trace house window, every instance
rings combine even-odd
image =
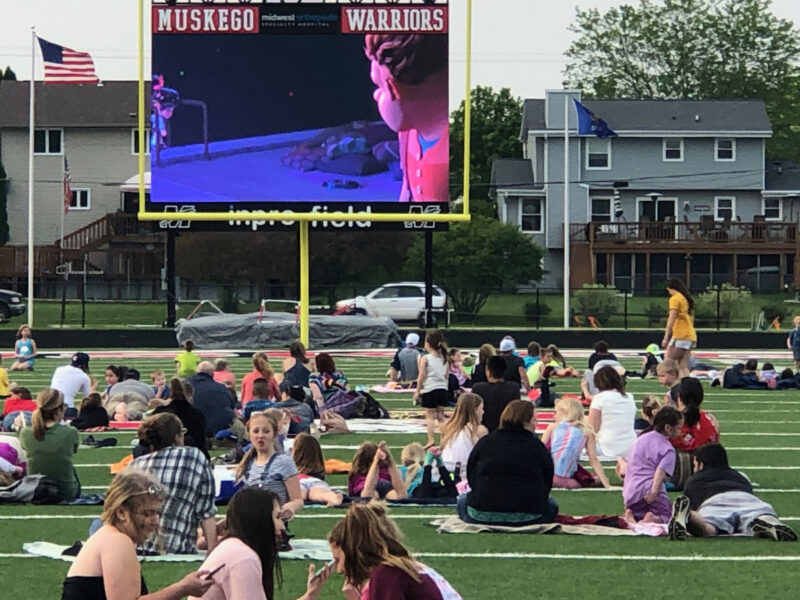
[[[735,161],[735,140],[731,138],[717,138],[715,141],[715,160],[718,162],[731,161]]]
[[[139,152],[139,129],[135,127],[132,131],[132,154],[137,155]],[[151,131],[149,127],[145,128],[145,154],[148,155],[150,154],[150,139]]]
[[[531,233],[543,233],[543,201],[539,198],[523,198],[521,201],[521,221],[520,226],[523,231]]]
[[[611,143],[611,139],[586,138],[586,169],[611,169],[610,147]]]
[[[684,148],[683,139],[677,138],[665,138],[663,141],[663,161],[672,161],[679,162],[684,160]]]
[[[591,222],[607,222],[612,221],[612,210],[613,202],[612,198],[592,198],[591,203],[592,208],[591,217]]]
[[[62,145],[63,129],[36,129],[34,132],[34,154],[62,154]]]
[[[763,215],[766,220],[782,220],[782,202],[780,198],[763,198],[762,203]]]
[[[735,220],[735,197],[715,197],[715,219],[720,221],[729,220]]]
[[[69,209],[72,210],[88,210],[91,208],[90,199],[90,189],[72,189],[73,194]]]

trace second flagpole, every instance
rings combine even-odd
[[[31,29],[31,71],[29,95],[29,149],[28,198],[28,274],[27,285],[28,307],[28,325],[33,328],[34,322],[34,278],[35,264],[34,241],[34,147],[35,119],[34,115],[35,105],[35,47],[37,38],[34,25]]]

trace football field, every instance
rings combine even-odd
[[[467,600],[541,598],[797,598],[800,592],[800,545],[744,538],[690,540],[672,543],[667,538],[595,536],[496,534],[438,534],[427,524],[436,517],[455,514],[455,507],[394,506],[390,508],[416,557],[441,572]],[[716,416],[732,464],[753,481],[757,495],[774,506],[787,525],[800,529],[800,465],[795,457],[800,453],[800,391],[744,391],[710,388],[706,382],[703,408]],[[66,562],[30,557],[22,553],[23,542],[46,541],[67,545],[84,538],[92,518],[100,514],[100,506],[41,506],[1,505],[0,516],[0,571],[3,575],[1,598],[15,599],[60,598],[60,586],[69,566]],[[85,493],[101,493],[111,480],[109,465],[129,453],[135,433],[128,431],[93,434],[97,437],[117,437],[119,445],[107,449],[82,446],[74,458]],[[554,490],[562,514],[622,514],[621,489]],[[397,459],[402,446],[412,441],[424,442],[424,435],[394,434],[363,435],[349,434],[322,436],[324,457],[350,461],[355,448],[363,439],[386,440]],[[337,365],[353,386],[383,384],[390,359],[385,356],[334,354]],[[152,370],[174,371],[170,356],[160,352],[128,354],[125,358],[97,356],[90,351],[92,372],[102,390],[104,366],[117,363],[139,369],[144,380]],[[299,538],[323,539],[344,510],[308,507],[291,522],[292,533]],[[151,592],[181,577],[200,563],[145,563],[143,573]],[[11,379],[35,392],[48,385],[53,370],[69,359],[39,359],[33,373],[10,373]],[[284,583],[276,598],[289,600],[301,596],[304,590],[306,564],[301,561],[282,561]],[[391,411],[417,412],[409,394],[374,394]],[[655,379],[632,379],[627,383],[638,404],[646,393],[664,394],[664,390]],[[342,577],[333,575],[321,598],[341,598]],[[249,358],[231,358],[231,367],[239,379],[252,368]],[[579,379],[559,381],[554,392],[579,392]],[[346,475],[328,476],[332,485],[346,486]],[[789,356],[773,362],[778,370],[791,365]],[[632,358],[622,360],[630,369],[639,368],[640,359]],[[621,485],[613,474],[613,464],[605,468],[615,486]],[[585,366],[585,357],[571,361],[577,366]]]

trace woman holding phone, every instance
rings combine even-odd
[[[278,497],[274,493],[258,487],[247,487],[239,490],[229,502],[226,514],[224,538],[208,556],[201,567],[201,571],[207,571],[213,580],[211,587],[201,596],[190,596],[195,600],[273,600],[276,578],[280,585],[281,574],[278,553],[278,544],[284,529]],[[314,565],[309,565],[306,593],[297,600],[315,600],[319,595],[323,585],[332,569],[328,565],[315,574]]]

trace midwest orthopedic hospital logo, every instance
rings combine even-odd
[[[159,229],[191,229],[191,221],[183,220],[161,220],[159,223]],[[164,213],[193,213],[197,212],[195,206],[191,205],[164,205]]]
[[[440,214],[442,209],[438,206],[411,205],[409,208],[409,214]],[[404,222],[404,229],[432,229],[436,227],[436,222],[417,222],[411,221],[409,222]]]

